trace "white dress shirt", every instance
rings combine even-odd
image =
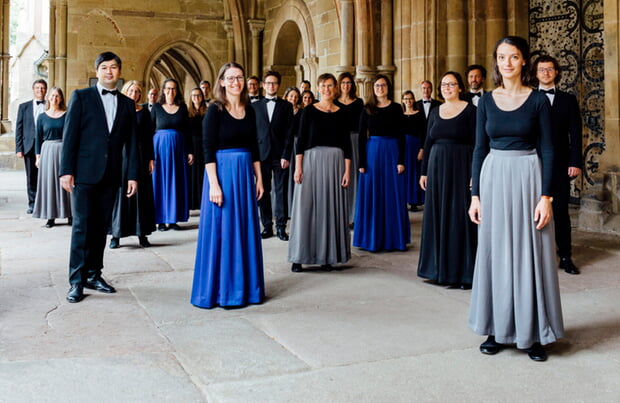
[[[33,110],[34,126],[36,131],[38,117],[40,114],[45,112],[46,104],[44,100],[43,102],[38,104],[37,102],[38,101],[33,99]]]
[[[116,96],[109,94],[103,95],[101,90],[106,89],[98,82],[96,86],[102,101],[104,107],[109,131],[111,132],[114,122],[116,114],[118,101],[118,93]]]
[[[555,94],[545,93],[545,94],[548,98],[550,101],[551,105],[553,105]],[[539,86],[539,91],[541,90],[545,90],[547,91],[553,89],[555,92],[555,86],[552,87],[547,89],[543,89],[543,88]]]
[[[273,99],[274,101],[278,98],[276,97],[265,97],[266,102],[266,106],[269,120],[270,123],[271,121],[275,107],[276,102],[269,101]]]

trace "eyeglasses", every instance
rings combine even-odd
[[[276,82],[266,82],[268,81],[264,82],[265,87],[266,86],[270,86],[277,85],[280,83]]]
[[[377,88],[386,88],[387,86],[387,84],[374,84],[374,87]]]
[[[242,76],[237,76],[235,77],[225,77],[224,79],[229,83],[233,83],[235,81],[239,82],[243,82],[244,81],[244,77]]]
[[[352,85],[352,82],[350,81],[343,81],[342,80],[341,85]]]
[[[407,97],[405,98],[401,99],[404,101],[413,101],[413,98]]]
[[[551,73],[555,71],[555,68],[539,68],[538,67],[537,72],[541,73],[548,72],[546,73]]]
[[[440,87],[445,88],[449,87],[450,88],[454,88],[458,86],[459,84],[455,82],[450,82],[452,83],[442,83],[441,82]]]

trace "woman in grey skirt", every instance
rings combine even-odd
[[[321,101],[305,107],[302,112],[299,135],[297,143],[294,179],[296,184],[291,209],[291,223],[288,259],[292,263],[292,272],[302,272],[302,264],[318,264],[324,269],[330,271],[334,263],[344,263],[350,259],[350,242],[348,224],[348,205],[346,188],[349,184],[352,149],[344,111],[333,103],[336,92],[336,78],[330,74],[322,74],[318,80],[318,85]]]
[[[545,95],[531,89],[527,84],[529,79],[529,48],[526,40],[519,37],[505,37],[497,43],[494,53],[494,78],[497,88],[483,96],[478,104],[476,139],[472,167],[472,200],[469,212],[471,220],[479,225],[478,244],[474,274],[469,326],[473,331],[489,338],[479,347],[483,354],[496,354],[507,344],[516,344],[517,348],[526,350],[531,360],[544,361],[548,357],[543,346],[563,337],[563,323],[556,266],[551,192],[553,160],[554,156],[550,104]]]
[[[53,86],[48,93],[45,113],[40,114],[37,120],[35,146],[36,159],[35,164],[39,169],[37,188],[33,217],[47,219],[46,228],[54,227],[56,218],[67,218],[71,225],[71,208],[70,195],[60,186],[59,174],[62,145],[62,137],[65,119],[66,107],[63,93],[61,89]]]

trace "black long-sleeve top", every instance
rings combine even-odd
[[[346,126],[346,115],[343,109],[341,108],[335,112],[325,112],[321,111],[311,104],[302,110],[296,153],[298,155],[302,154],[308,149],[319,146],[337,147],[343,150],[345,159],[352,159],[352,150],[349,132]]]
[[[404,130],[404,134],[419,138],[423,149],[425,143],[427,128],[427,123],[423,111],[418,111],[417,113],[410,115],[404,114],[403,124]]]
[[[147,107],[143,107],[141,110],[136,112],[137,123],[138,143],[141,159],[142,157],[142,162],[148,168],[148,161],[154,160],[153,127],[151,121],[151,115]]]
[[[156,103],[152,105],[151,116],[152,125],[155,131],[160,130],[175,130],[181,134],[184,140],[186,154],[193,154],[193,147],[191,137],[191,131],[189,125],[189,116],[186,104],[179,105],[178,111],[172,114],[166,112],[161,104]]]
[[[490,148],[502,150],[529,150],[536,149],[542,163],[542,195],[551,196],[554,156],[553,133],[550,104],[546,95],[533,90],[524,103],[514,111],[503,111],[496,105],[491,92],[485,93],[479,101],[477,113],[476,143],[474,151],[472,167],[472,195],[479,196],[479,189],[480,173],[483,162],[489,152]]]
[[[367,140],[371,136],[394,138],[398,140],[398,155],[397,164],[404,165],[405,142],[404,131],[404,114],[401,105],[395,102],[391,102],[388,106],[380,108],[376,108],[376,114],[370,115],[364,107],[360,117],[359,132],[359,168],[367,168],[366,147]]]
[[[359,124],[360,116],[362,112],[364,105],[363,100],[357,97],[354,101],[347,105],[344,104],[336,100],[334,103],[344,111],[346,116],[346,127],[349,132],[357,132],[359,129]]]
[[[202,137],[202,124],[204,116],[198,114],[194,116],[189,118],[189,125],[192,138],[193,137]]]
[[[65,119],[65,114],[58,118],[53,118],[42,112],[38,117],[37,122],[37,126],[35,142],[35,154],[40,154],[43,142],[49,140],[62,140],[63,130]]]
[[[424,147],[424,154],[423,163],[421,169],[421,175],[427,175],[428,162],[431,150],[436,141],[441,139],[450,140],[462,144],[468,144],[473,147],[475,142],[476,124],[476,107],[469,103],[457,116],[449,119],[443,119],[439,113],[441,107],[432,109],[429,114],[427,135]]]
[[[235,148],[246,148],[250,149],[253,162],[260,161],[256,131],[256,122],[254,109],[249,104],[245,106],[245,116],[241,119],[235,119],[224,107],[220,111],[217,104],[211,104],[208,109],[203,120],[202,127],[204,156],[205,164],[216,162],[216,153],[218,150]]]

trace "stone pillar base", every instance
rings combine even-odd
[[[579,215],[579,228],[585,230],[597,232],[611,233],[620,235],[620,173],[613,172],[609,172],[604,174],[601,182],[588,190],[589,196],[582,197]]]

